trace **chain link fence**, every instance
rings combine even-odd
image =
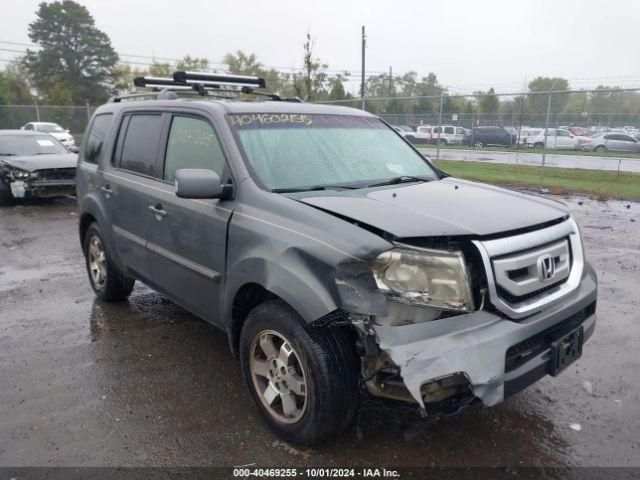
[[[445,172],[454,176],[503,185],[519,185],[556,193],[573,191],[607,197],[640,200],[640,89],[599,89],[587,91],[562,91],[497,94],[449,95],[406,97],[366,98],[366,109],[380,116]],[[0,105],[0,129],[18,128],[31,121],[55,122],[70,130],[79,144],[95,106],[55,106],[35,105]],[[359,108],[359,98],[326,102]]]

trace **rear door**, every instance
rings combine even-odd
[[[160,153],[163,160],[162,181],[147,206],[147,217],[150,222],[148,248],[153,283],[192,312],[217,324],[222,287],[222,276],[225,269],[227,224],[231,217],[230,202],[218,200],[197,200],[178,198],[175,194],[175,171],[184,168],[208,169],[217,172],[223,181],[230,179],[225,159],[216,131],[209,120],[201,116],[179,113],[175,113],[169,118],[164,150]]]
[[[158,158],[161,136],[165,115],[159,112],[138,112],[125,114],[122,118],[111,165],[103,173],[101,190],[111,218],[118,251],[124,265],[142,279],[147,280],[151,277],[146,247],[150,216],[149,207],[153,193],[157,190],[158,178],[161,174]]]

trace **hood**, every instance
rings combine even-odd
[[[21,156],[0,156],[0,162],[3,162],[13,167],[31,172],[42,169],[69,168],[75,168],[77,164],[77,155],[72,153],[68,153],[66,154],[51,154],[43,155]]]
[[[430,236],[449,236],[460,235],[483,236],[535,226],[568,216],[570,211],[558,202],[531,195],[524,194],[492,186],[453,178],[446,178],[442,180],[373,190],[356,190],[336,193],[323,191],[303,194],[293,197],[302,202],[326,211],[370,226],[389,233],[398,238]]]

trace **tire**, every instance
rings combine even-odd
[[[533,144],[534,148],[540,149],[544,148],[544,143],[540,142]]]
[[[85,262],[90,283],[93,290],[100,299],[107,302],[113,302],[125,300],[131,293],[133,289],[135,280],[123,274],[123,273],[112,260],[109,252],[104,241],[104,237],[98,224],[94,222],[88,228],[85,235],[84,248]]]
[[[411,143],[416,143],[416,137],[412,136],[413,135],[409,135],[405,137],[406,140]]]
[[[598,145],[600,146],[595,147],[594,151],[597,152],[604,152],[606,151],[606,147],[602,145]]]
[[[475,148],[481,148],[485,145],[481,142],[475,142],[474,145]]]
[[[447,145],[448,143],[447,139],[439,139],[438,142],[441,145]]]
[[[243,378],[252,400],[269,426],[283,439],[292,443],[308,446],[320,443],[338,435],[349,426],[355,415],[359,397],[359,373],[358,362],[353,346],[349,341],[344,330],[337,328],[305,327],[304,322],[292,308],[281,300],[272,300],[256,306],[247,317],[240,336],[240,355]],[[283,398],[287,398],[288,413],[285,409]],[[263,349],[262,344],[272,347]]]

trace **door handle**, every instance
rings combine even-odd
[[[108,184],[101,187],[101,191],[104,193],[107,198],[111,195],[113,194],[113,190],[111,189],[109,184]]]
[[[162,205],[158,203],[155,206],[151,205],[148,207],[149,209],[156,217],[160,221],[161,217],[165,217],[167,216],[167,212],[163,209]]]

